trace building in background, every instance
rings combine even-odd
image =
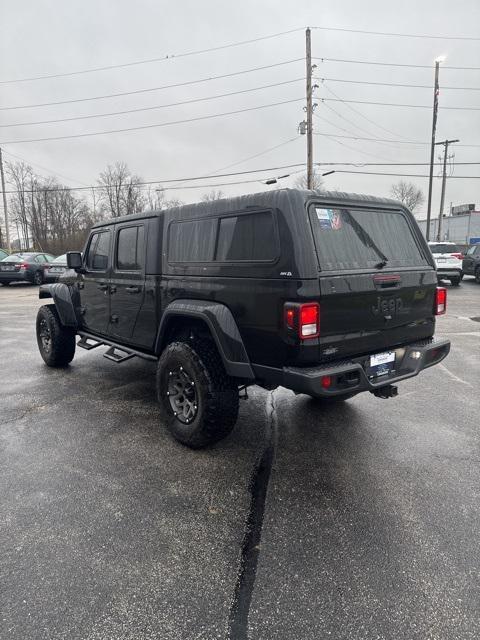
[[[480,208],[473,204],[463,204],[461,205],[451,206],[449,215],[443,217],[441,228],[441,236],[440,241],[446,241],[464,244],[475,244],[480,243]],[[433,218],[430,223],[430,241],[436,241],[438,233],[438,218]],[[423,234],[426,235],[426,219],[417,221]]]

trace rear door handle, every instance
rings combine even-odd
[[[140,288],[136,286],[132,286],[130,287],[126,287],[126,291],[130,293],[138,293],[140,292]]]

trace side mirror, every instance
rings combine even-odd
[[[67,264],[68,268],[72,269],[78,272],[82,269],[82,256],[81,252],[71,251],[66,253],[67,259]]]

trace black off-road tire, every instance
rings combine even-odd
[[[479,285],[480,283],[480,267],[477,267],[475,271],[475,280]]]
[[[459,286],[461,281],[461,277],[459,276],[455,277],[450,278],[451,285],[455,287]]]
[[[186,446],[196,449],[214,444],[227,436],[232,430],[237,419],[239,406],[238,385],[227,375],[215,345],[209,339],[201,339],[191,345],[184,342],[172,342],[166,347],[159,360],[156,380],[157,396],[160,406],[163,420],[173,437]],[[190,395],[190,405],[195,413],[187,418],[182,411],[175,412],[174,405],[185,396],[178,395],[177,387],[172,391],[175,380],[183,381],[182,375],[186,381],[187,391]]]
[[[55,304],[41,306],[38,311],[36,325],[37,342],[40,353],[45,363],[51,367],[63,367],[69,364],[73,359],[75,352],[75,330],[62,326]]]
[[[33,276],[33,284],[36,285],[41,285],[43,282],[44,280],[43,273],[39,270],[35,272]]]

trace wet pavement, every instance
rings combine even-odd
[[[193,452],[172,440],[160,423],[154,392],[154,364],[134,359],[118,366],[101,356],[102,348],[89,352],[79,350],[70,368],[56,371],[45,367],[37,351],[33,322],[39,302],[36,288],[22,285],[0,288],[0,357],[2,364],[2,390],[0,398],[0,637],[5,640],[114,639],[306,638],[364,639],[466,639],[480,636],[480,455],[479,438],[480,323],[469,318],[480,317],[480,286],[466,279],[458,289],[450,288],[448,316],[439,319],[437,335],[452,339],[452,351],[445,363],[399,385],[399,398],[385,401],[364,393],[334,409],[281,388],[272,393],[256,388],[249,390],[250,400],[242,402],[239,420],[231,436],[211,449]]]

